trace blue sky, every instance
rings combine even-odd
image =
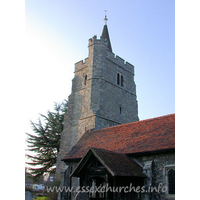
[[[36,120],[40,113],[46,113],[46,111],[53,108],[53,102],[59,102],[68,97],[71,92],[71,81],[74,75],[74,63],[87,57],[88,55],[88,39],[96,35],[100,38],[104,23],[104,10],[107,10],[108,26],[113,52],[121,57],[135,66],[135,80],[136,84],[139,116],[140,120],[159,116],[175,112],[175,2],[172,0],[153,0],[149,1],[145,0],[130,0],[122,1],[116,0],[89,0],[85,1],[77,0],[72,1],[66,0],[61,0],[57,1],[53,0],[26,0],[25,7],[26,41],[27,83],[29,87],[27,98],[27,122],[29,125],[29,120]]]

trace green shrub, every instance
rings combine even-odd
[[[33,200],[46,200],[50,200],[49,197],[41,196],[43,197],[38,197],[35,199],[33,197]]]

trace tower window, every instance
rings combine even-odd
[[[118,73],[117,76],[117,85],[119,85],[123,87],[124,85],[124,80],[123,76]]]
[[[121,74],[121,85],[123,88],[123,76]]]
[[[117,77],[117,83],[119,86],[120,82],[120,76],[118,72]]]
[[[122,107],[120,105],[120,114],[122,114]]]
[[[84,86],[86,86],[87,76],[88,75],[85,75],[84,80]]]

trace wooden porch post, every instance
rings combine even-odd
[[[108,174],[106,174],[105,178],[106,180],[105,179],[106,182],[106,186],[108,183]],[[108,192],[106,190],[105,199],[107,200],[108,198]]]

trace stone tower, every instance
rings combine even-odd
[[[73,146],[87,130],[98,129],[120,124],[136,121],[138,121],[138,109],[136,95],[136,88],[134,80],[134,66],[121,58],[113,54],[107,26],[105,22],[100,40],[95,36],[89,40],[89,56],[84,60],[80,61],[75,64],[75,76],[72,82],[72,91],[68,103],[68,111],[66,114],[64,128],[61,138],[61,142],[60,151],[57,160],[57,166],[56,171],[57,175],[60,174],[66,165],[61,160],[64,156]]]

